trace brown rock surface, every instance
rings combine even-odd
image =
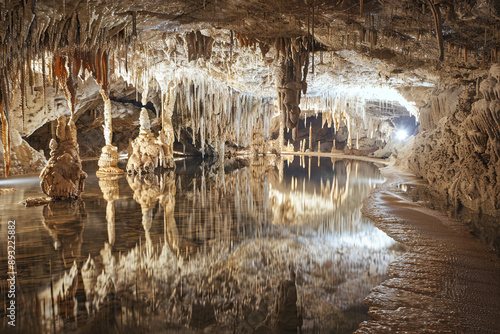
[[[500,217],[500,166],[499,162],[500,154],[500,102],[494,94],[490,95],[480,89],[481,95],[479,101],[475,97],[474,86],[469,86],[462,91],[456,106],[447,117],[443,118],[435,129],[423,132],[416,136],[412,154],[409,159],[409,167],[413,172],[427,180],[433,190],[448,200],[448,203],[458,209],[462,206],[496,217]],[[491,75],[481,82],[481,87],[490,81],[497,81]],[[493,73],[497,66],[493,66]]]

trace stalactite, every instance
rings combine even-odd
[[[25,63],[21,63],[21,90],[21,103],[22,123],[22,133],[24,133],[25,115],[26,95],[26,91],[25,72],[25,68],[26,64]]]
[[[315,17],[315,13],[314,0],[313,0],[312,9],[312,49],[312,73],[314,76],[314,67],[315,63],[314,59],[315,55]]]
[[[4,153],[4,176],[7,177],[9,176],[11,161],[10,157],[11,155],[10,125],[9,104],[9,87],[7,79],[6,69],[3,67],[3,73],[0,73],[0,107],[2,126],[2,142]]]
[[[184,47],[188,61],[196,60],[202,57],[207,60],[211,58],[212,52],[212,48],[214,40],[212,37],[203,35],[200,31],[193,31],[186,33],[183,37]]]
[[[443,61],[444,59],[444,46],[442,28],[441,16],[440,9],[435,5],[434,0],[427,0],[433,15],[434,25],[439,51],[439,61]]]

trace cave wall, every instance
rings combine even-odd
[[[11,132],[11,157],[10,174],[14,175],[38,173],[45,167],[47,161],[43,153],[35,150],[21,137],[17,130],[13,129]],[[4,157],[4,150],[0,139],[0,174],[4,174],[5,170]]]
[[[447,107],[450,111],[449,115],[443,117],[433,128],[418,134],[415,139],[407,162],[409,169],[419,176],[428,181],[431,188],[438,196],[447,199],[448,204],[458,210],[462,207],[466,207],[474,211],[500,218],[500,104],[498,92],[494,90],[498,82],[499,66],[495,64],[480,82],[479,88],[473,83],[466,86],[456,88],[447,94]],[[442,93],[433,97],[431,101],[443,99]],[[440,113],[433,113],[432,118]]]

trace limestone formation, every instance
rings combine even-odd
[[[480,83],[480,93],[479,100],[475,100],[474,87],[470,86],[462,92],[457,106],[447,118],[445,122],[441,122],[436,129],[419,134],[415,140],[414,149],[409,161],[410,168],[418,175],[428,180],[432,189],[441,196],[447,199],[448,203],[458,209],[462,206],[497,217],[500,217],[500,181],[497,176],[500,172],[500,101],[491,89],[497,81],[494,76],[499,67],[495,65],[491,68],[489,76]]]
[[[114,175],[119,175],[124,173],[124,171],[120,169],[117,165],[118,161],[118,147],[111,145],[105,145],[102,149],[101,157],[100,155],[98,162],[99,170],[95,173],[99,176]]]
[[[150,173],[159,168],[174,168],[173,153],[172,146],[162,131],[157,139],[150,129],[150,122],[145,109],[143,108],[140,119],[140,132],[138,137],[130,143],[129,152],[129,159],[127,165],[127,174],[137,174]]]
[[[105,143],[106,145],[102,148],[102,152],[98,162],[99,168],[96,174],[99,176],[110,175],[122,174],[125,172],[117,166],[118,162],[118,148],[112,145],[112,116],[111,103],[108,92],[101,88],[100,93],[104,101],[104,131]]]
[[[283,113],[284,123],[288,129],[295,129],[298,125],[299,118],[301,110],[299,106],[302,93],[306,94],[307,90],[307,82],[306,80],[308,71],[309,57],[308,48],[311,48],[309,41],[305,39],[283,39],[277,39],[276,47],[278,51],[278,57],[281,50],[283,52],[281,65],[276,74],[276,79],[279,103],[279,108]]]
[[[84,189],[84,184],[87,174],[82,170],[82,166],[79,154],[79,147],[77,141],[77,132],[75,124],[72,117],[68,119],[64,116],[58,117],[57,134],[57,141],[53,139],[50,144],[50,158],[47,164],[40,174],[42,191],[51,198],[58,199],[70,198],[72,199],[79,198]]]
[[[7,153],[4,155],[4,149],[0,145],[0,171],[6,175],[13,175],[39,173],[47,163],[47,161],[42,153],[34,150],[21,136],[16,129],[12,129],[10,139],[9,138],[10,147],[6,149],[10,150],[10,154]],[[13,155],[11,156],[16,158],[14,159],[10,158],[10,162],[5,163],[4,156]],[[9,166],[9,172],[7,173],[5,166]]]

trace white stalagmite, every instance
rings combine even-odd
[[[112,174],[122,174],[125,172],[117,167],[118,161],[118,152],[117,147],[112,145],[112,109],[111,102],[109,97],[109,93],[101,87],[100,92],[104,102],[104,131],[105,145],[102,149],[102,152],[98,162],[99,169],[96,173],[96,175],[101,176]]]

